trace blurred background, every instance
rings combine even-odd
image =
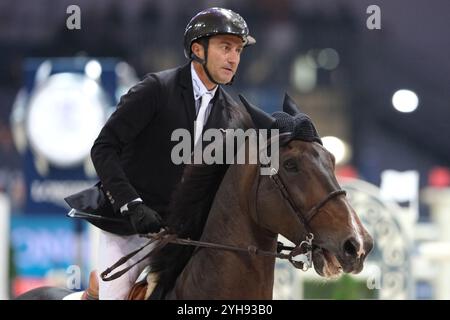
[[[374,237],[376,246],[364,270],[360,275],[325,281],[311,272],[304,273],[282,263],[277,263],[275,294],[276,299],[322,298],[353,299],[450,299],[450,36],[450,2],[443,0],[320,0],[230,0],[226,1],[144,0],[35,0],[0,0],[0,299],[8,299],[37,286],[60,285],[82,290],[95,261],[95,230],[84,223],[66,218],[67,208],[62,198],[96,183],[96,175],[89,158],[89,151],[93,141],[122,94],[146,74],[185,64],[182,45],[184,28],[192,16],[207,7],[220,6],[234,10],[244,17],[258,43],[244,51],[234,85],[226,89],[236,97],[239,92],[269,113],[280,109],[284,93],[288,92],[315,123],[326,145],[338,159],[337,173],[355,208]],[[79,7],[81,29],[68,29],[68,21],[76,25],[70,4]]]

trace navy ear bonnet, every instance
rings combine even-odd
[[[277,111],[272,114],[272,117],[275,118],[275,124],[274,128],[279,130],[280,134],[283,133],[291,133],[289,141],[292,140],[301,140],[309,142],[317,142],[322,145],[321,139],[311,119],[305,114],[299,113],[294,116],[289,115],[288,113],[284,112]]]
[[[247,110],[251,116],[253,121],[258,129],[279,129],[279,134],[290,133],[283,141],[286,143],[292,140],[301,140],[309,142],[317,142],[322,145],[321,139],[311,119],[305,114],[300,112],[299,109],[292,98],[291,99],[286,93],[283,104],[283,111],[278,111],[270,115],[264,112],[264,111],[248,102],[243,96],[239,95],[240,98]]]

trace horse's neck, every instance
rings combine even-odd
[[[261,246],[268,250],[267,246],[271,245],[273,237],[268,237],[268,233],[264,232],[255,222],[252,218],[249,211],[248,203],[256,199],[250,199],[252,196],[252,188],[255,178],[253,173],[249,173],[249,166],[239,165],[233,165],[227,172],[216,195],[206,224],[202,236],[202,240],[206,241],[222,243],[239,246],[256,245]]]
[[[271,257],[265,257],[236,252],[213,249],[200,249],[193,256],[178,280],[175,292],[178,298],[207,299],[215,298],[232,299],[248,298],[259,299],[270,299],[272,295],[275,259]],[[276,243],[276,237],[260,228],[253,220],[248,212],[247,201],[242,201],[242,197],[250,198],[254,177],[248,176],[248,167],[233,165],[228,170],[217,193],[200,241],[231,245],[246,248],[250,245],[256,246],[258,249],[275,251]]]

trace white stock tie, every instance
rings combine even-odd
[[[193,144],[197,144],[202,132],[205,120],[206,111],[208,106],[211,99],[211,97],[210,93],[206,92],[205,92],[201,98],[201,103],[196,120],[195,129],[195,143]]]

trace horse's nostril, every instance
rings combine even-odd
[[[344,253],[349,256],[354,257],[357,255],[358,247],[359,245],[355,238],[351,238],[344,242]]]

